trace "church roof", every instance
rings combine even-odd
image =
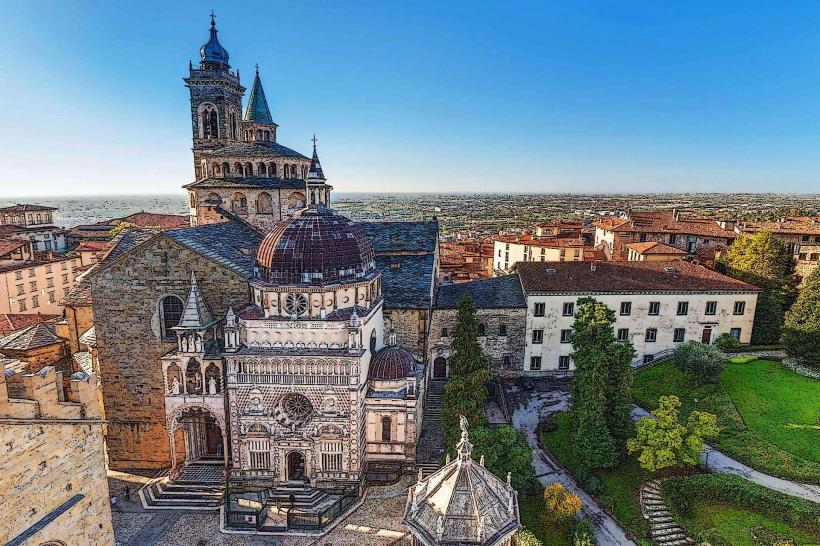
[[[228,145],[208,151],[203,151],[202,155],[206,157],[290,157],[307,159],[305,156],[283,145],[270,141],[257,141],[253,142],[241,142]]]
[[[434,254],[382,255],[376,254],[376,265],[382,274],[382,290],[385,308],[390,309],[428,309],[431,303],[434,268]]]
[[[313,145],[313,151],[310,168],[307,178],[309,180],[319,180],[323,181],[326,180],[319,160],[316,145],[316,139],[314,134]]]
[[[167,230],[162,234],[218,263],[238,272],[249,279],[253,275],[255,252],[261,241],[263,235],[248,225],[237,221],[230,221],[201,226],[171,230]]]
[[[466,424],[462,424],[462,438],[456,448],[457,454],[456,459],[409,489],[404,519],[411,532],[424,545],[470,545],[493,546],[502,544],[520,528],[517,500],[517,494],[511,486],[498,478],[471,457],[472,445],[469,441]]]
[[[359,224],[371,240],[376,253],[415,252],[435,252],[438,238],[438,221],[406,221],[384,222],[363,222]]]
[[[211,21],[209,41],[200,48],[200,57],[202,62],[209,62],[222,64],[228,67],[229,55],[227,51],[219,42],[217,35],[218,32],[216,27],[214,18],[212,14]]]
[[[411,352],[397,345],[388,345],[376,352],[370,363],[368,373],[368,379],[373,380],[398,380],[408,378],[416,377],[416,361]]]
[[[518,275],[506,275],[485,279],[481,279],[466,283],[440,286],[437,291],[434,304],[434,308],[445,309],[456,309],[459,302],[465,293],[469,293],[477,309],[520,308],[527,308],[526,299]]]
[[[188,297],[185,304],[182,315],[178,324],[172,328],[180,330],[199,329],[209,327],[218,322],[211,313],[198,286],[194,272],[192,270],[191,275],[191,285]]]
[[[245,188],[250,187],[254,188],[277,189],[305,189],[305,184],[304,180],[298,179],[287,179],[267,177],[217,177],[203,179],[183,186],[188,189],[194,187]]]
[[[260,124],[273,124],[273,120],[268,105],[257,67],[256,73],[246,109],[244,113],[243,120]]]
[[[38,323],[21,330],[20,330],[0,339],[0,352],[4,350],[19,350],[24,351],[64,342],[56,335],[54,325],[42,323]]]

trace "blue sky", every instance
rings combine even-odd
[[[221,41],[248,87],[257,62],[282,143],[306,154],[315,130],[326,175],[338,191],[514,191],[543,192],[690,191],[820,191],[820,3],[814,2],[387,2],[48,2],[3,0],[3,55],[1,145],[4,168],[0,170],[0,196],[32,195],[177,193],[193,176],[187,91],[181,80],[207,38],[208,12],[215,9]]]

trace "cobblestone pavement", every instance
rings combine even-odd
[[[136,490],[150,479],[150,474],[144,476],[117,472],[109,472],[109,485],[112,495],[116,495],[118,500],[113,512],[116,546],[261,546],[265,545],[300,546],[385,546],[408,531],[400,521],[403,515],[407,486],[414,481],[409,476],[391,486],[369,488],[367,500],[325,536],[289,536],[285,537],[244,534],[222,534],[219,529],[219,512],[190,512],[171,510],[144,511],[140,503]],[[129,489],[130,500],[125,500],[125,487]]]

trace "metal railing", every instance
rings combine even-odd
[[[671,357],[674,353],[675,348],[669,348],[654,354],[641,356],[635,359],[631,362],[631,366],[636,370],[647,368],[664,361]],[[651,356],[651,358],[647,360],[646,356]]]

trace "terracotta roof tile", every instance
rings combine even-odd
[[[5,336],[11,333],[28,327],[34,324],[45,322],[52,322],[57,320],[61,317],[60,315],[40,314],[18,313],[13,314],[0,314],[0,336]]]
[[[656,261],[611,261],[607,262],[519,262],[514,266],[520,276],[525,293],[560,293],[569,292],[628,293],[652,291],[693,292],[716,291],[760,291],[757,287],[732,278],[700,265],[685,261],[660,262]]]
[[[648,242],[640,242],[630,243],[625,246],[641,254],[675,254],[683,256],[687,254],[685,250],[666,244],[649,240]]]

